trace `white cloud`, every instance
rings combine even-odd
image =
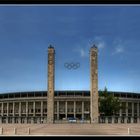
[[[124,51],[124,47],[122,45],[118,45],[117,47],[116,45],[114,52],[113,51],[112,55],[119,54],[123,53]]]
[[[121,47],[117,47],[116,49],[116,53],[121,53],[125,50]]]
[[[101,41],[103,42],[99,42],[97,45],[98,49],[102,49],[105,48],[105,42]]]
[[[86,48],[82,47],[76,47],[78,48],[74,49],[74,52],[78,52],[80,55],[80,57],[84,58],[82,57],[87,57],[88,55],[88,49],[85,47]]]
[[[95,36],[92,40],[91,42],[90,40],[90,42],[91,47],[94,43],[98,48],[100,50],[101,50],[105,48],[106,44],[102,37],[100,36]]]
[[[81,57],[86,57],[86,55],[87,55],[85,50],[82,48],[79,50],[80,52]]]
[[[78,52],[80,56],[80,57],[84,58],[85,57],[89,57],[89,53],[90,47],[92,47],[94,43],[98,48],[99,50],[103,50],[104,49],[106,45],[102,37],[98,36],[94,37],[92,40],[91,38],[87,40],[85,40],[81,42],[78,44],[77,43],[74,50],[72,51],[77,52]]]
[[[116,38],[113,42],[114,50],[112,53],[112,55],[120,54],[124,53],[125,49],[124,51],[125,46],[125,42],[120,38]]]

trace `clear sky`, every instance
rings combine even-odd
[[[0,92],[21,91],[47,90],[47,50],[50,43],[55,47],[56,52],[55,81],[55,90],[90,90],[90,81],[89,76],[90,72],[89,63],[89,48],[95,43],[99,49],[98,60],[98,83],[99,89],[104,89],[105,85],[110,91],[140,92],[140,6],[68,6],[0,6]],[[81,67],[76,70],[69,70],[64,67],[64,63],[79,62]]]

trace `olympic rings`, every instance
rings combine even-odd
[[[70,62],[72,63],[66,63],[65,62],[64,67],[70,70],[71,69],[78,69],[80,67],[80,63],[76,63]]]

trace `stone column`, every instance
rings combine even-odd
[[[84,119],[84,101],[82,101],[82,119]]]
[[[15,115],[15,102],[13,102],[13,118]]]
[[[28,101],[26,101],[26,117],[28,117]]]
[[[105,123],[108,123],[108,117],[105,117]]]
[[[139,123],[140,121],[138,116],[137,119],[137,123]]]
[[[121,117],[118,117],[118,123],[121,123]]]
[[[65,103],[65,117],[67,121],[67,100]]]
[[[139,117],[139,102],[137,102],[137,123],[139,123],[140,122]]]
[[[21,123],[21,102],[19,102],[19,115],[18,122]]]
[[[124,119],[124,123],[127,123],[127,118],[129,117],[125,116]]]
[[[19,116],[21,116],[21,102],[19,102]]]
[[[134,117],[131,116],[131,123],[134,123]]]
[[[126,115],[128,118],[128,102],[126,102]]]
[[[27,117],[25,117],[25,122],[23,123],[27,124]]]
[[[132,102],[132,117],[134,117],[134,102]]]
[[[35,118],[31,117],[31,124],[34,124],[34,119]]]
[[[97,64],[98,66],[97,62],[98,64],[97,60],[98,50],[96,46],[94,44],[92,48],[91,46],[90,53],[90,117],[91,123],[98,123],[99,110],[98,105],[98,71]]]
[[[1,104],[1,123],[2,125],[2,121],[3,111],[3,101]]]
[[[139,102],[137,102],[137,116],[139,116]]]
[[[12,122],[14,125],[15,121],[15,117],[12,117]]]
[[[43,101],[41,101],[41,117],[43,117]]]
[[[125,123],[127,123],[128,117],[128,102],[126,102],[126,112]]]
[[[6,118],[6,124],[8,124],[8,115]]]
[[[74,118],[76,118],[76,101],[74,101]]]
[[[1,106],[2,104],[1,109],[2,109],[1,112],[1,116],[3,116],[4,108],[4,104],[3,106],[4,103],[2,101]]]
[[[120,109],[119,114],[120,118],[122,115],[122,109]],[[120,104],[122,107],[122,102]]]
[[[48,49],[48,84],[47,99],[47,123],[54,123],[54,78],[55,74],[54,71],[55,57],[55,53],[54,46],[53,48],[50,44],[50,47]]]
[[[35,118],[35,100],[33,103],[33,115]]]
[[[0,115],[0,124],[2,124],[2,117]]]
[[[38,116],[37,118],[37,123],[40,124],[41,122],[40,118]]]
[[[0,116],[0,124],[2,124],[2,116]],[[1,105],[1,113],[2,111],[2,103]]]
[[[15,121],[15,102],[13,102],[13,113],[12,122],[14,125]]]
[[[112,123],[114,123],[115,119],[113,115],[112,118]]]
[[[57,120],[59,120],[59,101],[57,101]]]
[[[7,116],[9,116],[9,103],[7,101]]]

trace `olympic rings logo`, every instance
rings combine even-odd
[[[71,69],[78,69],[80,67],[80,63],[76,63],[70,62],[72,63],[66,63],[65,62],[64,67],[70,70]]]

